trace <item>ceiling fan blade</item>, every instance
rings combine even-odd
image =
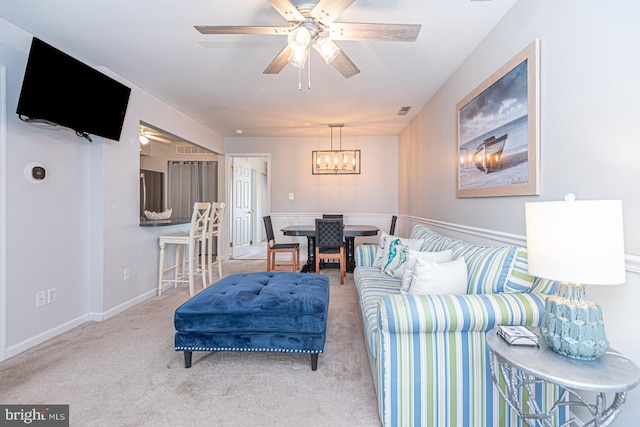
[[[355,0],[320,0],[310,12],[310,16],[317,19],[326,25],[333,23]]]
[[[416,40],[421,28],[421,24],[384,24],[378,23],[374,24],[368,23],[335,23],[330,26],[330,38],[333,40],[362,40],[385,41],[403,41],[412,42]]]
[[[358,68],[341,49],[340,52],[336,57],[330,64],[342,74],[345,78],[349,78],[361,72]]]
[[[291,52],[291,49],[288,44],[287,44],[274,59],[267,67],[263,72],[265,74],[278,74],[288,63],[288,59]]]
[[[269,35],[287,35],[290,29],[289,27],[258,26],[194,26],[194,28],[203,34],[246,34]]]
[[[290,0],[268,0],[272,7],[273,7],[288,21],[305,21],[305,17],[301,13],[291,2]]]

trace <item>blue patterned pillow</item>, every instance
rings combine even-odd
[[[382,232],[381,235],[379,243],[374,260],[372,266],[381,268],[384,255],[384,251],[386,246],[386,242],[389,236],[390,237],[395,237],[389,235],[385,232]]]
[[[387,244],[384,251],[383,262],[381,270],[386,275],[401,279],[403,275],[408,255],[410,249],[415,250],[419,250],[423,244],[423,240],[409,239],[391,236],[387,240]]]

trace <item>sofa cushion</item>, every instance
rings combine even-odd
[[[409,250],[408,256],[402,279],[401,292],[406,293],[410,288],[415,269],[416,261],[419,259],[423,259],[435,262],[446,262],[451,261],[452,255],[452,251],[450,250],[435,252],[424,252],[412,250]]]
[[[382,264],[382,272],[387,275],[400,279],[402,278],[405,266],[408,256],[408,252],[410,249],[419,250],[423,243],[421,239],[410,239],[391,236],[387,239]]]
[[[394,295],[400,293],[401,280],[385,275],[376,267],[364,267],[362,266],[355,269],[354,274],[354,280],[359,298],[358,299],[360,306],[363,324],[365,327],[364,334],[367,347],[373,358],[377,357],[377,346],[375,338],[378,328],[376,316],[378,309],[378,303],[382,297],[389,295]]]
[[[552,294],[556,294],[556,282],[552,280],[536,277],[531,288],[530,292],[535,293]]]
[[[466,294],[467,286],[467,271],[464,256],[452,261],[440,263],[423,259],[418,259],[416,263],[414,276],[408,292],[412,294],[439,295],[461,295]]]
[[[527,249],[519,247],[515,252],[510,268],[505,284],[504,292],[529,292],[533,284],[535,277],[528,272],[528,264]]]
[[[372,265],[376,267],[382,268],[383,260],[385,252],[386,243],[389,237],[395,237],[390,235],[383,231],[381,235]]]
[[[422,250],[439,251],[450,249],[453,253],[452,259],[464,257],[467,264],[468,280],[467,294],[479,294],[504,292],[507,280],[517,248],[513,247],[490,247],[478,246],[462,241],[443,236],[421,225],[416,225],[412,231],[410,237],[424,239]],[[512,285],[515,289],[517,285],[516,280]]]

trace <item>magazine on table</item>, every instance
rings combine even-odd
[[[510,345],[538,346],[538,336],[525,326],[519,325],[499,325],[497,331],[498,336],[502,338]]]

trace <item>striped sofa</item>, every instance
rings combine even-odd
[[[419,224],[411,232],[410,239],[423,239],[421,250],[431,252],[452,249],[454,259],[464,255],[468,273],[468,289],[466,295],[415,295],[400,293],[401,280],[382,273],[381,267],[372,267],[378,245],[360,245],[356,251],[356,267],[354,276],[362,318],[364,335],[377,396],[380,419],[384,426],[517,426],[524,425],[515,412],[509,408],[492,383],[485,334],[498,324],[528,325],[539,326],[544,307],[545,294],[555,292],[555,283],[531,276],[527,272],[526,249],[515,247],[481,247],[440,235]],[[538,406],[549,407],[560,392],[556,387],[538,385]],[[562,409],[555,414],[559,424],[567,417]]]

